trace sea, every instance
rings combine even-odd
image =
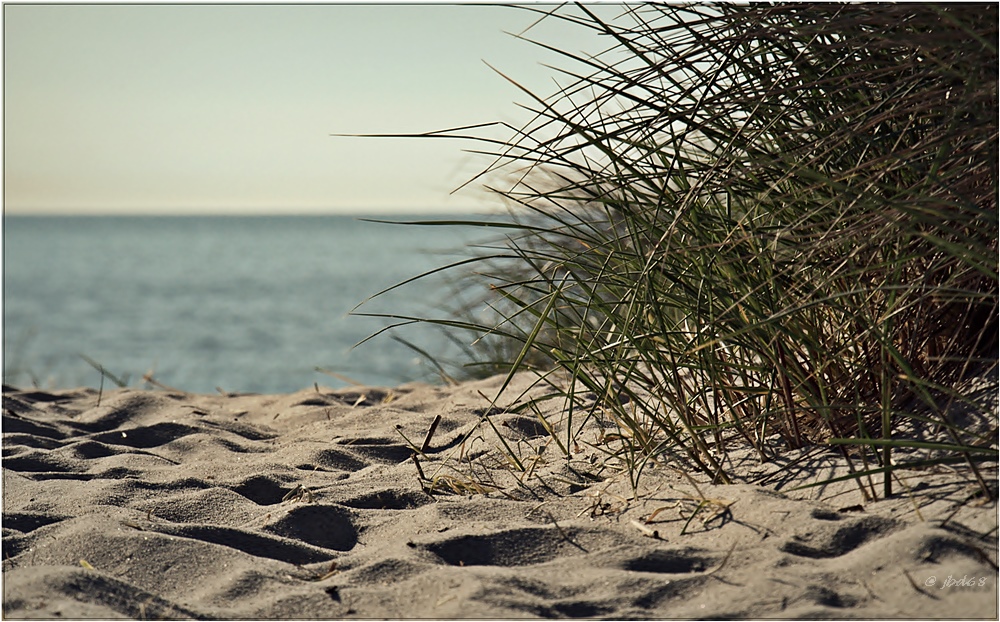
[[[394,338],[394,334],[439,360],[459,360],[462,352],[433,325],[415,324],[388,331],[357,345],[395,320],[357,315],[353,312],[441,318],[450,298],[443,274],[426,278],[368,300],[371,296],[404,280],[469,256],[471,245],[488,238],[480,227],[385,224],[343,215],[322,216],[6,216],[3,221],[3,382],[9,385],[52,389],[78,387],[151,386],[142,376],[149,374],[159,383],[194,393],[234,392],[283,393],[319,386],[342,387],[352,382],[389,387],[411,381],[439,382],[441,377],[426,355]],[[380,220],[443,220],[442,216],[379,216]],[[447,219],[460,220],[468,216],[452,214]]]

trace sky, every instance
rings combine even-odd
[[[504,32],[520,33],[539,19],[537,12],[482,5],[225,5],[7,5],[3,7],[4,93],[4,210],[6,214],[161,214],[430,212],[475,209],[496,203],[477,185],[449,194],[490,162],[462,151],[476,146],[466,141],[343,138],[334,133],[417,133],[495,120],[522,125],[530,116],[516,105],[531,100],[485,63],[545,96],[556,90],[555,73],[542,63],[559,63],[558,56]],[[571,52],[598,52],[608,45],[591,31],[546,19],[526,34]]]

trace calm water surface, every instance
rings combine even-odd
[[[483,236],[474,228],[397,226],[365,222],[346,216],[298,216],[290,217],[8,217],[4,218],[3,382],[23,386],[38,384],[45,387],[98,386],[102,376],[79,355],[86,355],[118,376],[130,374],[132,386],[142,386],[141,375],[153,369],[158,381],[193,392],[231,391],[288,392],[320,384],[339,387],[342,383],[314,369],[321,366],[370,384],[392,385],[411,379],[433,379],[427,364],[407,348],[387,338],[378,338],[351,351],[351,347],[385,324],[384,320],[345,316],[357,304],[383,288],[457,258],[454,251]],[[377,302],[367,310],[407,314],[420,313],[440,300],[441,293],[419,285]],[[437,332],[424,328],[402,334],[423,347],[441,349],[443,340]]]

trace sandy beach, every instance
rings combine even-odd
[[[647,467],[636,495],[626,475],[602,463],[602,443],[614,442],[597,417],[589,421],[567,461],[535,416],[488,409],[503,377],[444,387],[413,384],[391,389],[314,387],[287,395],[199,395],[160,390],[21,390],[3,387],[3,613],[6,618],[493,618],[559,617],[621,619],[696,618],[997,618],[997,504],[981,495],[971,473],[960,467],[900,472],[899,494],[888,500],[865,501],[855,482],[793,489],[846,471],[839,454],[817,447],[788,452],[764,465],[750,453],[731,452],[728,458],[741,482],[719,486],[660,464]],[[495,449],[499,441],[489,425],[479,425],[485,414],[525,460],[526,473],[516,471]],[[504,395],[537,394],[522,375]],[[416,464],[411,445],[421,446],[437,416],[440,421]],[[450,468],[460,454],[475,465],[471,473]],[[996,464],[983,471],[996,495]],[[565,424],[555,410],[543,413],[560,430]]]
[[[1000,543],[1000,240],[998,3],[242,3],[12,3],[4,8],[4,282],[2,424],[2,616],[7,619],[476,619],[576,618],[613,620],[724,619],[997,620]]]

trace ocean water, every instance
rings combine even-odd
[[[385,320],[346,315],[358,304],[385,287],[457,259],[467,243],[484,238],[481,229],[466,227],[414,227],[366,222],[349,216],[169,217],[9,217],[4,218],[3,295],[3,368],[5,384],[59,388],[101,385],[101,374],[80,355],[88,357],[118,377],[130,376],[130,386],[145,386],[140,377],[151,370],[159,382],[193,392],[235,391],[272,393],[296,391],[314,385],[341,386],[345,383],[314,369],[321,366],[367,384],[392,385],[411,380],[436,380],[431,366],[416,353],[384,335],[351,350],[354,345],[386,324]],[[363,307],[363,311],[422,315],[441,303],[443,291],[424,283],[398,290]],[[445,340],[435,328],[417,326],[399,334],[422,347],[446,354]]]

